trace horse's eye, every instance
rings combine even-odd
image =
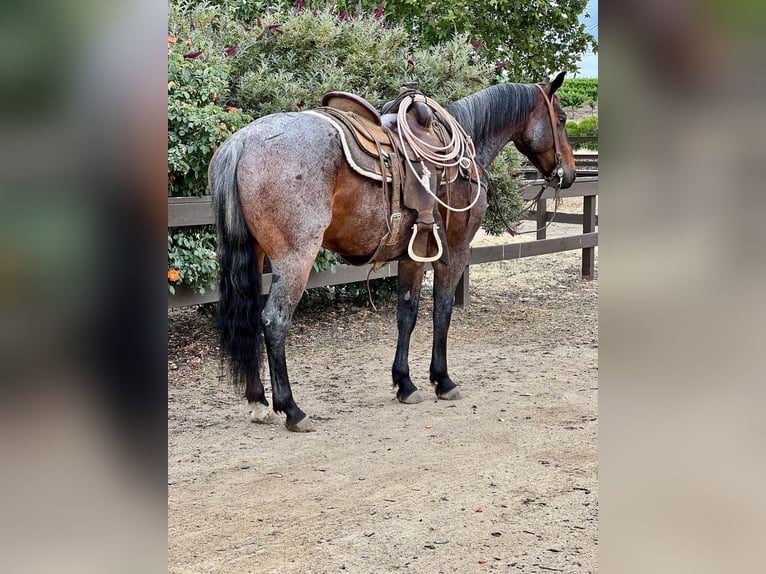
[[[566,121],[566,116],[560,116],[559,119],[560,124],[563,126],[565,125]]]

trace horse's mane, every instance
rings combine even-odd
[[[503,83],[488,87],[450,104],[445,106],[445,110],[451,113],[476,143],[497,136],[509,126],[526,120],[537,101],[537,90],[534,84]]]

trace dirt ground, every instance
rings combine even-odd
[[[597,410],[598,380],[597,284],[579,278],[580,252],[574,251],[471,267],[471,304],[454,312],[448,347],[450,374],[461,385],[462,401],[436,401],[428,382],[431,339],[429,286],[425,290],[410,353],[412,376],[427,401],[413,406],[396,402],[389,375],[396,341],[396,311],[394,303],[378,310],[346,303],[297,312],[288,342],[288,364],[296,401],[315,423],[317,433],[293,434],[281,424],[251,424],[246,405],[218,376],[217,336],[209,321],[194,309],[170,311],[168,415],[168,571],[174,573],[435,573],[457,572],[589,573],[597,571],[598,525]],[[548,236],[577,232],[576,227],[554,223]],[[566,200],[561,210],[576,212],[577,200]],[[480,235],[473,244],[488,244],[499,240]]]
[[[584,119],[589,118],[594,116],[598,116],[598,104],[592,109],[588,107],[572,109],[569,107],[565,107],[564,110],[567,115],[567,120],[580,121]]]

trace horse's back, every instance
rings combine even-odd
[[[274,114],[257,119],[241,129],[237,134],[244,139],[245,150],[240,160],[238,168],[258,176],[261,180],[269,177],[284,178],[287,174],[302,175],[315,175],[319,172],[326,172],[336,170],[342,149],[338,137],[333,128],[315,117],[308,114],[291,112]]]

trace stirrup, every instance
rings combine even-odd
[[[437,232],[438,228],[437,224],[433,224],[432,231],[437,244],[437,254],[432,257],[421,257],[415,254],[413,248],[415,238],[418,232],[418,227],[417,223],[413,225],[413,232],[408,247],[408,256],[414,261],[424,263],[430,263],[438,260],[441,258],[443,251],[441,241]]]

